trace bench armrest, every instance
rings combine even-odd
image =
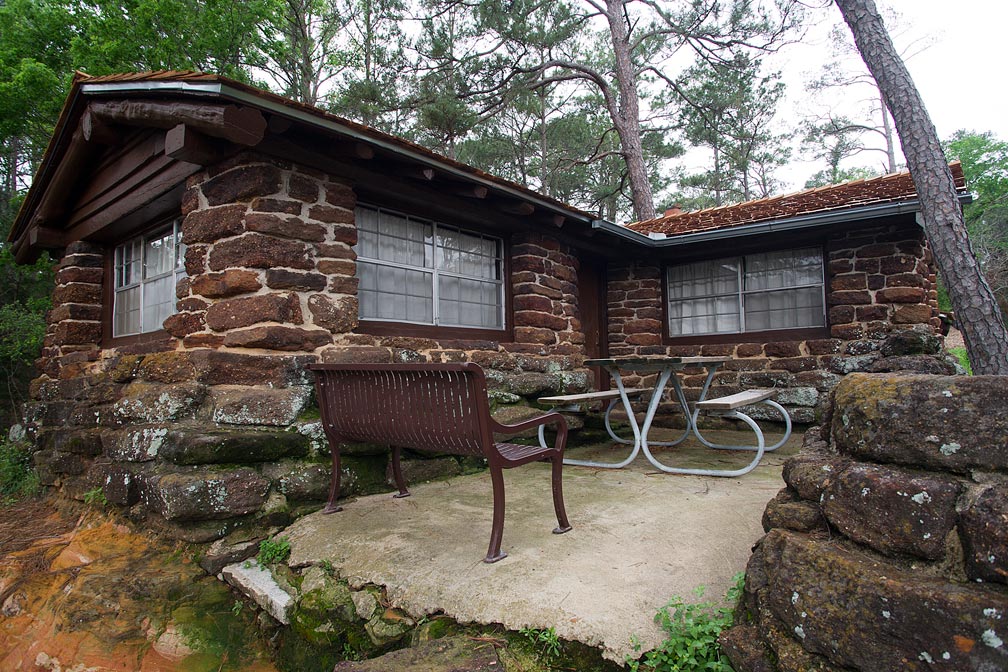
[[[556,424],[557,436],[555,448],[562,451],[566,444],[568,429],[567,422],[563,415],[557,412],[549,412],[540,416],[514,424],[508,425],[502,424],[490,417],[490,428],[493,433],[506,434],[513,434],[551,424]]]

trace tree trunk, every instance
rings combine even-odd
[[[653,219],[655,215],[653,196],[643,156],[639,115],[639,99],[636,87],[636,74],[631,57],[628,28],[623,15],[623,2],[619,0],[606,0],[606,12],[615,56],[615,72],[618,90],[618,103],[614,101],[609,105],[609,111],[621,143],[622,153],[626,162],[635,218],[639,221]]]
[[[872,0],[835,0],[852,33],[859,51],[876,81],[893,118],[921,204],[925,231],[939,270],[947,286],[975,373],[1008,375],[1008,334],[992,291],[981,272],[969,241],[951,173],[934,127],[911,77],[895,49]]]
[[[880,97],[879,101],[881,109],[884,136],[886,143],[886,152],[888,165],[887,170],[888,174],[897,172],[897,163],[895,154],[894,139],[894,134],[890,120],[890,115],[885,101],[880,92]]]

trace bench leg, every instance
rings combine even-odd
[[[392,466],[393,474],[396,485],[399,490],[398,494],[393,495],[394,498],[402,498],[409,497],[411,493],[407,489],[401,470],[400,458],[401,454],[401,449],[397,446],[392,446]]]
[[[493,518],[491,535],[489,547],[484,562],[493,563],[505,558],[507,554],[501,551],[501,546],[503,531],[505,505],[504,486],[502,470],[499,465],[491,465],[490,470],[493,489]]]
[[[562,534],[572,529],[568,520],[564,505],[562,487],[562,472],[563,460],[562,455],[558,455],[551,458],[552,470],[552,493],[554,506],[557,519],[558,525],[553,531],[554,534]]]
[[[339,437],[327,436],[328,442],[330,447],[332,462],[331,482],[327,504],[323,510],[323,514],[331,514],[342,510],[341,506],[337,505],[337,501],[340,493],[341,477],[340,442]]]

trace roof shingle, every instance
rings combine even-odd
[[[905,171],[873,178],[832,185],[730,205],[671,215],[629,224],[628,228],[643,233],[661,233],[671,236],[726,228],[765,221],[783,219],[820,212],[831,211],[916,199],[917,194],[909,172]],[[965,180],[961,164],[956,161],[949,164],[957,190],[965,190]]]

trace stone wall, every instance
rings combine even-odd
[[[504,422],[532,414],[531,399],[545,392],[582,392],[590,384],[589,372],[582,368],[584,340],[577,305],[577,260],[572,251],[539,234],[515,235],[510,244],[514,342],[368,335],[358,329],[354,209],[357,199],[350,186],[321,173],[247,152],[189,178],[181,205],[186,277],[177,286],[177,313],[166,320],[164,333],[102,349],[101,307],[106,249],[83,241],[69,246],[60,264],[46,341],[25,419],[37,443],[36,463],[45,484],[62,487],[73,496],[100,486],[108,500],[180,537],[200,542],[221,536],[240,523],[278,524],[326,499],[328,479],[328,451],[313,405],[313,384],[304,367],[312,362],[474,361],[486,369],[496,416]],[[349,495],[388,488],[387,451],[382,447],[357,446],[345,451],[344,492]],[[470,466],[453,459],[425,460],[416,458],[403,465],[408,479],[456,474]]]
[[[806,433],[804,449],[784,465],[785,487],[765,509],[764,526],[768,533],[759,543],[748,565],[742,623],[721,636],[724,647],[738,672],[818,670],[1000,670],[1008,668],[1008,514],[1008,406],[1002,377],[858,374],[846,377],[836,389],[827,423]]]
[[[939,328],[935,274],[922,230],[913,223],[871,227],[831,236],[827,243],[826,296],[830,337],[750,341],[742,333],[735,343],[665,344],[662,337],[662,271],[659,265],[641,263],[610,265],[608,286],[609,352],[611,356],[657,355],[690,356],[729,356],[733,358],[716,374],[710,394],[728,394],[754,387],[779,387],[778,401],[787,408],[796,423],[815,423],[830,392],[845,374],[856,371],[891,371],[903,366],[891,358],[897,352],[882,352],[882,345],[893,332],[910,331],[920,335],[935,334]],[[683,378],[688,397],[696,399],[706,377],[702,370],[694,370]],[[953,365],[935,358],[928,363],[934,373],[954,373]],[[640,381],[631,375],[627,381],[635,385]],[[912,363],[915,370],[921,366],[921,360]]]

